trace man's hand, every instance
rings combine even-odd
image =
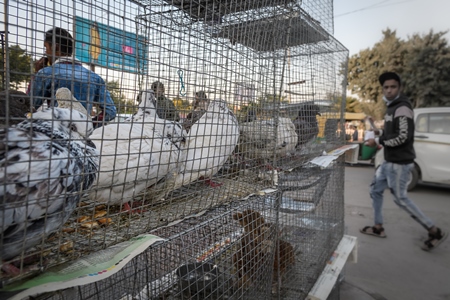
[[[375,140],[376,139],[371,139],[373,138],[369,139],[365,141],[365,145],[370,146],[368,147],[373,147],[377,146],[377,144]]]

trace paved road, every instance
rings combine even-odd
[[[385,192],[384,214],[385,220],[386,239],[369,236],[359,233],[359,229],[367,225],[373,225],[371,202],[368,192],[370,183],[373,177],[373,168],[368,166],[358,167],[346,167],[345,174],[345,207],[346,233],[358,237],[358,264],[347,263],[344,273],[346,284],[371,294],[374,299],[403,300],[439,300],[450,299],[450,237],[432,252],[424,252],[420,247],[426,237],[426,231],[405,212],[395,205],[389,191]],[[448,232],[450,231],[450,189],[420,186],[413,191],[409,193],[410,198],[421,208],[423,212]],[[341,295],[341,300],[351,300],[345,297],[345,290]]]

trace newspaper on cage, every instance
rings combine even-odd
[[[11,292],[9,293],[19,292],[9,299],[13,300],[44,293],[87,284],[102,280],[111,276],[119,271],[129,262],[135,257],[144,251],[151,245],[159,241],[165,241],[156,235],[144,234],[130,239],[130,240],[110,247],[74,261],[49,269],[44,273],[23,283],[10,285],[0,290],[2,292]]]
[[[350,145],[345,145],[341,147],[331,151],[325,154],[326,155],[319,156],[311,160],[310,163],[317,165],[324,168],[328,167],[328,166],[331,162],[335,160],[341,155],[345,153],[345,152],[355,148],[359,146],[356,144],[348,144]]]

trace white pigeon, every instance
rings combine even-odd
[[[65,108],[69,109],[73,111],[78,111],[88,116],[88,119],[91,120],[91,116],[88,113],[85,107],[76,99],[68,88],[63,87],[58,89],[55,93],[55,97],[56,99],[65,100],[63,101],[58,101],[58,108]]]
[[[2,199],[0,218],[2,237],[0,252],[2,261],[6,261],[13,258],[45,240],[50,234],[60,229],[67,220],[76,207],[84,190],[88,190],[95,180],[97,172],[99,153],[95,148],[91,147],[86,139],[93,130],[93,126],[86,115],[80,112],[58,107],[47,108],[33,114],[31,119],[27,119],[13,127],[0,130],[0,195]],[[20,271],[11,264],[4,263],[1,268],[9,274],[17,275]],[[57,100],[59,105],[64,106],[64,101]]]
[[[277,126],[276,119],[262,120],[257,120],[240,124],[239,153],[249,159],[272,159],[275,153],[277,158],[285,157],[293,153],[298,142],[298,137],[294,123],[288,118],[279,117]]]
[[[239,127],[237,119],[233,113],[227,106],[224,100],[211,100],[206,111],[200,119],[193,124],[189,131],[186,141],[186,157],[185,162],[181,165],[181,169],[175,178],[174,190],[180,187],[201,178],[208,180],[218,172],[228,158],[233,152],[237,144],[239,136]],[[208,181],[213,185],[212,181]]]
[[[98,179],[95,189],[91,189],[89,198],[96,201],[116,205],[124,204],[125,210],[130,210],[129,202],[142,191],[146,188],[165,178],[168,173],[176,171],[179,160],[183,160],[184,153],[182,149],[187,134],[178,123],[162,119],[157,116],[155,107],[156,99],[152,90],[147,90],[142,93],[138,111],[129,122],[111,124],[95,129],[90,138],[101,153]]]

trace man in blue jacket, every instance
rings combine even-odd
[[[374,139],[370,139],[365,143],[372,148],[378,144],[384,145],[384,154],[385,160],[381,166],[377,169],[370,191],[374,212],[374,226],[367,226],[359,230],[363,233],[379,237],[386,237],[383,226],[382,206],[383,204],[383,194],[385,189],[389,188],[394,197],[394,201],[398,206],[406,211],[411,217],[422,225],[428,232],[428,238],[424,243],[422,249],[428,251],[434,249],[447,237],[447,233],[442,230],[438,227],[427,217],[423,213],[407,196],[407,189],[410,172],[414,165],[415,153],[413,144],[414,142],[414,113],[410,102],[408,98],[401,94],[401,78],[395,73],[391,72],[387,72],[380,75],[379,80],[383,90],[383,99],[387,105],[384,130],[376,130],[375,135],[379,136]]]
[[[74,47],[74,42],[72,37],[69,32],[61,28],[56,27],[45,32],[44,46],[46,50],[46,56],[35,63],[35,69],[36,73],[30,87],[29,94],[33,95],[33,102],[35,109],[39,108],[43,103],[43,101],[50,101],[58,88],[64,87],[68,88],[77,100],[86,108],[90,115],[94,104],[98,105],[101,110],[97,115],[93,117],[94,127],[98,127],[115,118],[116,114],[116,108],[108,90],[107,92],[105,81],[98,75],[82,66],[81,62],[72,56]],[[52,106],[57,106],[57,103],[48,103]]]

